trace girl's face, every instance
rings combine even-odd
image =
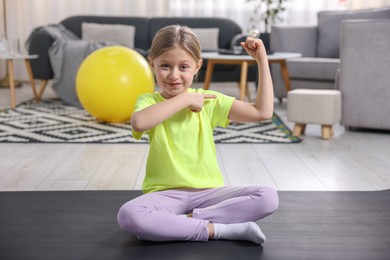
[[[194,77],[202,65],[202,61],[196,62],[190,54],[181,47],[177,46],[163,53],[155,59],[151,61],[151,66],[155,74],[157,83],[161,90],[161,94],[164,98],[168,99],[175,96],[180,94],[186,92],[192,84]]]

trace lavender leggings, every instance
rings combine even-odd
[[[146,194],[136,198],[124,204],[120,209],[117,217],[118,223],[121,229],[142,239],[155,241],[180,240],[207,241],[209,236],[207,226],[209,222],[229,224],[227,223],[239,223],[259,220],[274,212],[277,208],[279,203],[278,195],[275,189],[267,187],[248,187],[227,186],[219,188],[196,190],[168,190]],[[193,217],[189,218],[179,215],[193,213]]]

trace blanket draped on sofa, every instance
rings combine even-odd
[[[81,105],[77,95],[75,82],[79,66],[80,66],[83,61],[89,54],[98,49],[107,46],[114,44],[111,42],[101,42],[83,41],[75,34],[67,29],[61,24],[55,24],[35,28],[26,43],[28,50],[29,39],[43,30],[51,36],[54,41],[48,52],[50,61],[54,75],[52,83],[52,88],[58,96],[60,98],[70,105],[81,107]]]

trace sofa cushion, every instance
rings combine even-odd
[[[203,51],[216,51],[219,49],[218,48],[219,28],[192,28],[193,32],[196,34],[199,39]]]
[[[374,9],[354,11],[323,11],[318,13],[318,34],[317,55],[318,57],[339,58],[339,49],[341,29],[341,24],[343,20],[352,19],[383,19],[390,18],[390,8],[382,8],[380,9]]]
[[[331,58],[320,58],[300,57],[302,58],[291,59],[287,60],[288,67],[289,73],[290,78],[300,79],[321,80],[327,80],[334,81],[337,71],[339,67],[340,61],[339,59]]]
[[[83,22],[105,24],[116,24],[131,25],[136,27],[135,38],[134,43],[134,47],[146,50],[149,48],[148,43],[148,30],[147,30],[149,22],[149,18],[139,17],[131,17],[109,16],[73,16],[65,19],[60,22],[68,29],[73,32],[81,38],[81,25]]]
[[[316,50],[318,29],[317,26],[312,25],[308,26],[288,25],[278,25],[272,27],[271,35],[270,40],[271,49],[276,52],[296,52],[301,53],[303,57],[316,57]]]
[[[82,25],[82,40],[91,41],[109,41],[122,46],[130,48],[134,48],[135,27],[130,25],[114,24],[107,24],[87,23],[83,22]]]

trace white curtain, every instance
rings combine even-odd
[[[345,0],[340,2],[345,2],[347,9],[361,9],[374,8],[378,8],[386,6],[390,6],[390,0],[369,0],[371,1],[365,0]]]
[[[324,0],[320,1],[302,0],[289,0],[286,5],[286,11],[284,15],[284,23],[289,24],[305,24],[310,25],[317,24],[317,12],[325,10],[341,10],[345,9],[344,4],[339,0]]]
[[[223,17],[231,19],[237,22],[244,31],[251,29],[250,20],[255,1],[247,2],[247,0],[169,0],[169,14],[173,16],[179,16],[184,17],[188,16],[197,17]],[[390,5],[390,0],[311,0],[288,0],[285,4],[286,10],[282,15],[282,23],[289,24],[317,24],[317,12],[325,10],[340,10],[374,8],[388,6]],[[262,30],[262,29],[260,24],[258,30]]]
[[[390,6],[390,0],[369,0],[371,1],[363,0],[319,0],[315,1],[309,0],[288,0],[287,5],[286,3],[287,10],[284,15],[285,15],[285,23],[290,24],[317,24],[317,12],[325,10],[353,10],[373,8],[378,8],[388,6]]]
[[[124,16],[140,16],[144,17],[161,16],[167,15],[168,5],[168,0],[145,0],[141,1],[135,0],[5,0],[6,8],[6,12],[7,38],[18,38],[23,42],[29,35],[33,28],[52,23],[57,23],[66,18],[73,15],[101,15]]]
[[[170,0],[170,5],[169,12],[174,16],[222,17],[230,18],[239,24],[244,31],[248,31],[252,26],[250,22],[251,15],[256,1],[247,2],[247,0],[216,0],[212,1],[208,0]],[[336,10],[345,9],[345,5],[339,0],[288,0],[285,4],[286,10],[282,15],[283,23],[294,24],[317,24],[317,12],[321,10]],[[263,32],[262,24],[259,23],[259,30]]]
[[[246,3],[246,0],[134,0],[0,0],[0,13],[1,17],[0,28],[0,33],[4,32],[5,23],[8,39],[19,39],[22,52],[23,52],[24,43],[32,30],[36,27],[58,22],[72,15],[102,15],[151,17],[160,16],[203,17],[223,17],[231,19],[238,23],[244,31],[248,31],[251,27],[249,23],[254,3]],[[378,7],[390,5],[390,0],[312,0],[288,0],[286,6],[287,10],[283,15],[283,23],[294,24],[317,24],[317,12],[321,10],[332,10],[357,9]],[[16,65],[16,77],[26,79],[28,78],[22,63]],[[0,65],[0,78],[4,75],[4,66],[2,62]],[[2,10],[4,2],[6,17],[4,17]]]
[[[53,23],[57,23],[66,18],[73,15],[100,15],[123,16],[138,16],[142,17],[163,16],[168,15],[169,0],[73,0],[1,0],[1,8],[5,4],[6,17],[1,13],[0,33],[6,32],[7,40],[17,39],[19,40],[22,53],[27,51],[24,48],[24,43],[33,29],[37,27]],[[16,61],[15,64],[15,77],[19,79],[28,79],[23,62]],[[3,61],[0,65],[0,79],[5,75],[5,66]]]
[[[169,12],[171,16],[178,17],[218,17],[227,18],[231,19],[235,21],[243,28],[247,25],[248,19],[248,15],[251,11],[251,4],[245,4],[246,0],[182,0],[169,0]]]

